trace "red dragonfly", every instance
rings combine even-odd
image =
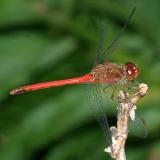
[[[72,84],[91,83],[97,83],[110,84],[114,84],[120,82],[120,80],[128,81],[132,81],[133,80],[138,76],[139,70],[136,65],[130,62],[125,63],[125,65],[124,66],[120,66],[114,63],[111,63],[107,61],[102,66],[101,64],[97,66],[89,73],[79,77],[69,79],[53,81],[40,83],[29,85],[14,89],[15,90],[10,91],[10,94],[14,95],[15,94],[19,94],[23,93],[37,90],[47,88]]]
[[[110,143],[112,142],[109,131],[109,127],[106,115],[104,111],[102,103],[101,92],[98,87],[99,84],[103,84],[110,85],[119,84],[122,86],[126,86],[128,82],[135,80],[139,73],[139,69],[137,67],[134,63],[128,62],[122,65],[116,64],[117,63],[112,63],[107,60],[108,61],[103,60],[105,59],[104,57],[105,53],[110,53],[111,51],[121,35],[124,31],[135,11],[135,8],[133,8],[129,16],[122,29],[113,40],[105,52],[102,50],[104,38],[104,26],[101,22],[100,29],[99,42],[99,46],[97,52],[96,62],[93,69],[92,69],[90,73],[84,75],[79,77],[69,79],[59,80],[47,82],[28,85],[18,88],[15,89],[9,92],[13,95],[42,89],[47,88],[66,85],[73,84],[75,84],[90,83],[94,85],[94,91],[93,95],[95,100],[94,100],[96,104],[100,111],[100,118],[97,119],[99,120],[105,135],[107,132]]]

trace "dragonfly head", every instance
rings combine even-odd
[[[139,70],[136,65],[130,62],[126,62],[128,63],[125,63],[125,71],[127,80],[131,81],[135,79],[138,75],[139,74]]]

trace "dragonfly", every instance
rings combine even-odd
[[[11,95],[20,94],[27,92],[53,87],[67,85],[72,84],[91,83],[97,83],[110,84],[114,84],[118,82],[120,82],[120,80],[132,81],[133,80],[138,76],[139,70],[136,65],[130,62],[125,63],[125,64],[123,67],[118,65],[114,63],[111,63],[107,61],[102,66],[101,64],[96,67],[89,73],[79,77],[69,79],[53,81],[40,83],[29,85],[24,86],[10,91],[10,93]]]
[[[40,83],[23,86],[12,90],[10,92],[11,95],[21,94],[27,92],[43,89],[48,88],[67,85],[76,84],[84,84],[88,83],[93,85],[93,88],[92,93],[95,105],[98,108],[99,112],[98,120],[105,134],[107,134],[107,139],[111,145],[112,141],[108,122],[107,117],[104,110],[102,99],[102,93],[99,87],[100,84],[111,85],[120,84],[123,88],[123,86],[127,86],[128,83],[136,79],[139,74],[139,69],[135,64],[131,62],[127,62],[124,64],[119,64],[111,62],[107,59],[106,61],[105,56],[105,55],[110,53],[115,46],[117,42],[127,26],[131,19],[134,13],[136,8],[134,7],[128,17],[122,29],[121,29],[105,51],[103,50],[104,36],[104,23],[100,23],[99,43],[98,46],[96,57],[96,61],[93,68],[90,73],[85,74],[79,77],[71,78],[62,80],[58,80]]]

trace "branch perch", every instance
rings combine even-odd
[[[120,91],[119,94],[118,101],[118,105],[117,124],[117,128],[114,126],[110,127],[112,140],[112,145],[106,148],[105,149],[104,151],[110,154],[110,155],[113,159],[120,160],[126,160],[125,149],[125,145],[128,135],[128,124],[129,116],[134,122],[135,117],[135,113],[136,105],[137,101],[147,94],[148,88],[149,87],[145,84],[143,83],[139,85],[138,91],[129,98],[129,94],[124,91]]]

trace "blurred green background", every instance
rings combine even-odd
[[[103,152],[105,145],[103,134],[91,111],[88,103],[89,91],[86,85],[78,85],[58,87],[14,96],[9,95],[9,91],[14,88],[28,84],[74,77],[87,73],[91,70],[94,62],[98,43],[99,26],[99,22],[102,18],[106,25],[106,36],[105,47],[114,38],[117,32],[121,29],[133,6],[137,7],[136,13],[120,39],[116,48],[110,58],[112,62],[123,63],[127,61],[131,61],[137,64],[141,71],[137,81],[147,83],[149,87],[148,95],[138,102],[138,111],[146,120],[148,131],[148,137],[145,139],[140,139],[132,135],[131,133],[126,145],[127,160],[151,160],[160,159],[160,99],[159,93],[160,85],[160,18],[160,0],[136,0],[132,1],[122,0],[41,0],[0,0],[0,160],[6,160],[92,160],[109,159],[108,155]],[[116,108],[117,104],[110,99],[109,93],[106,108],[107,114],[111,123],[115,124],[116,120]]]

